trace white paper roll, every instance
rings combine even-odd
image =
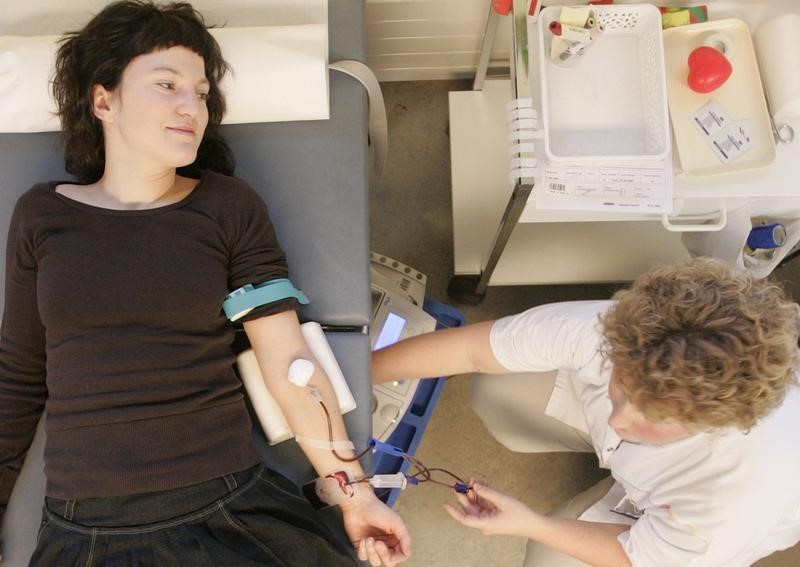
[[[773,117],[777,123],[800,118],[800,14],[786,14],[768,21],[757,28],[754,38],[760,67]]]
[[[329,377],[342,414],[346,413],[356,408],[356,403],[354,399],[344,376],[325,336],[324,332],[319,324],[315,322],[308,322],[301,325],[301,330],[306,342],[325,373]]]

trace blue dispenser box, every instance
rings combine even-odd
[[[421,380],[407,411],[385,443],[401,449],[406,453],[413,456],[416,452],[428,423],[432,415],[446,381],[445,377]],[[466,318],[459,310],[437,301],[425,298],[422,309],[437,320],[436,330],[466,325]],[[384,453],[376,453],[373,457],[374,474],[407,473],[410,465],[401,458]],[[395,504],[400,493],[401,489],[378,489],[376,492],[381,500],[391,507]]]

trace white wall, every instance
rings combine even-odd
[[[480,52],[481,41],[491,0],[366,0],[366,12],[367,62],[381,81],[463,78],[474,76]],[[616,3],[646,2],[661,5],[681,5],[712,4],[720,8],[736,6],[751,10],[770,3],[795,3],[799,0],[616,0]],[[490,59],[501,65],[507,65],[510,42],[510,17],[501,17],[497,35]],[[547,0],[547,5],[585,4],[587,0]]]
[[[480,49],[490,2],[486,0],[366,0],[365,16],[367,44],[367,63],[381,81],[464,78],[473,77],[480,53]],[[507,65],[510,40],[510,17],[501,17],[491,59]]]
[[[208,24],[225,25],[229,27],[265,26],[324,23],[327,19],[328,0],[189,0],[192,5],[203,13]],[[0,0],[0,35],[58,35],[67,30],[79,29],[97,12],[113,0]]]

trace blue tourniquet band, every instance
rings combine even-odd
[[[308,304],[309,300],[302,291],[294,287],[290,280],[285,277],[254,285],[247,284],[232,292],[228,295],[223,303],[223,309],[227,318],[234,321],[254,308],[288,298],[294,298],[301,304]]]

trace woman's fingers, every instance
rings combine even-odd
[[[384,541],[378,540],[374,540],[374,546],[378,556],[383,565],[387,567],[393,567],[397,565],[398,561],[393,552],[389,548]]]
[[[360,560],[368,562],[371,567],[380,567],[381,561],[375,549],[374,543],[369,540],[372,538],[364,538],[360,541],[358,556]]]
[[[387,567],[395,567],[399,561],[394,555],[385,542],[369,537],[361,540],[358,545],[357,552],[359,560],[368,562],[371,567],[380,567],[384,565]]]

